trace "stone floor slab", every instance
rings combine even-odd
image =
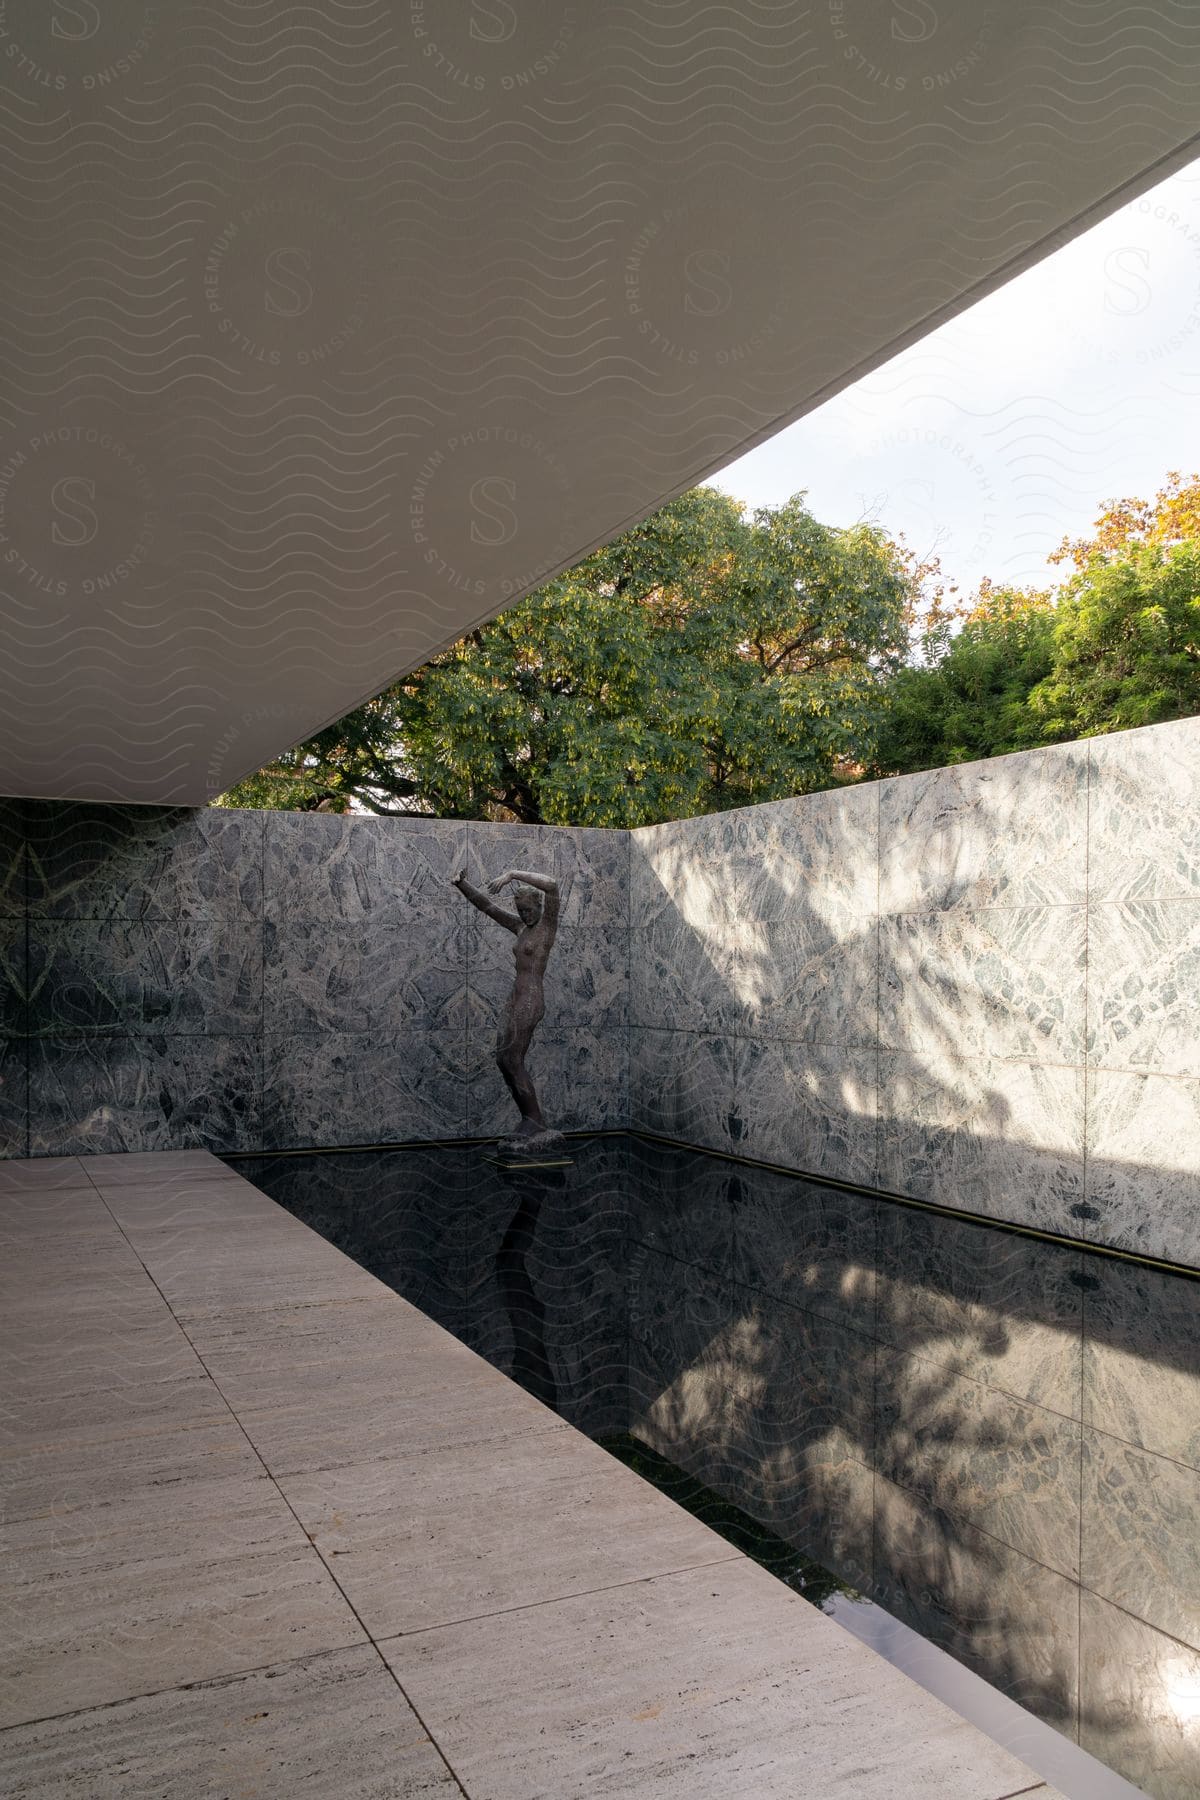
[[[0,1605],[8,1622],[0,1662],[0,1725],[21,1723],[323,1649],[343,1648],[364,1640],[362,1629],[276,1490],[265,1476],[140,1489],[123,1500],[16,1523],[7,1530],[7,1553],[0,1576]]]
[[[421,1455],[282,1479],[282,1490],[373,1637],[390,1636],[737,1557],[730,1545],[585,1438],[569,1431],[548,1433],[534,1446],[524,1437],[431,1451]]]
[[[15,1158],[0,1162],[0,1193],[23,1191],[43,1191],[90,1186],[89,1177],[80,1159],[72,1156],[59,1158]]]
[[[13,1406],[42,1404],[67,1396],[145,1386],[195,1373],[199,1364],[186,1336],[159,1296],[154,1295],[156,1305],[140,1302],[119,1307],[78,1303],[69,1308],[37,1304],[5,1310],[0,1325],[0,1379]]]
[[[294,1381],[260,1385],[269,1397],[266,1404],[245,1395],[234,1400],[238,1416],[266,1467],[277,1477],[356,1463],[395,1459],[455,1446],[493,1446],[520,1441],[533,1456],[543,1437],[571,1429],[564,1421],[498,1377],[496,1386],[467,1383],[453,1364],[433,1367],[399,1359],[392,1365],[377,1362],[314,1367],[308,1371],[303,1393],[298,1395]]]
[[[49,1395],[44,1388],[23,1400],[0,1434],[0,1490],[6,1522],[100,1506],[130,1496],[138,1489],[172,1487],[235,1476],[254,1478],[261,1474],[261,1464],[224,1400],[193,1357],[193,1370],[172,1379]]]
[[[262,1800],[303,1795],[304,1800],[461,1800],[461,1791],[373,1647],[365,1646],[307,1658],[13,1729],[0,1742],[10,1800],[94,1800],[101,1795],[125,1800]]]
[[[1046,1800],[1051,1793],[1010,1754],[986,1740],[883,1661],[865,1662],[847,1633],[764,1571],[740,1558],[729,1563],[386,1641],[382,1651],[470,1794],[493,1800],[529,1800],[532,1794],[562,1800],[798,1800],[989,1800],[1035,1789]]]

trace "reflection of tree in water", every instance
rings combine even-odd
[[[811,1556],[848,1591],[864,1592],[1042,1717],[1071,1733],[1075,1720],[1070,1582],[967,1522],[975,1517],[1036,1555],[1063,1553],[1058,1518],[1078,1505],[1074,1437],[1057,1442],[1051,1415],[989,1383],[997,1377],[1053,1402],[1064,1347],[1079,1330],[1076,1254],[1001,1238],[993,1231],[888,1209],[784,1176],[693,1159],[680,1182],[664,1149],[639,1155],[641,1199],[630,1258],[630,1429],[715,1501],[700,1515],[721,1532],[713,1506],[728,1501],[745,1521],[737,1545],[788,1581],[787,1547],[796,1546],[800,1571]],[[771,1562],[755,1548],[754,1531],[765,1532]]]
[[[834,1593],[860,1600],[858,1592],[758,1523],[752,1517],[630,1434],[611,1434],[597,1439],[603,1448],[761,1566],[820,1608]]]

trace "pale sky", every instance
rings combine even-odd
[[[1170,470],[1200,471],[1200,161],[1103,222],[713,478],[714,485],[754,505],[775,504],[802,488],[819,520],[843,526],[866,514],[921,552],[937,548],[945,574],[968,595],[982,577],[1023,586],[1063,578],[1045,559],[1065,535],[1087,532],[1105,500],[1118,496],[1152,497]]]

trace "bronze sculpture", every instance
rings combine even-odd
[[[507,1142],[523,1151],[544,1149],[565,1143],[564,1135],[548,1125],[524,1061],[534,1033],[544,1013],[543,977],[557,931],[560,903],[559,884],[552,878],[538,873],[510,870],[489,882],[486,893],[469,882],[465,865],[451,882],[479,910],[514,934],[516,974],[512,991],[501,1016],[496,1047],[496,1062],[521,1115],[520,1124]],[[491,899],[511,883],[516,911],[512,913]]]

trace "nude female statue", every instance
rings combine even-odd
[[[470,884],[464,866],[451,882],[474,906],[515,935],[516,980],[499,1025],[496,1052],[496,1062],[522,1117],[511,1141],[523,1148],[544,1147],[563,1142],[563,1136],[547,1124],[525,1062],[534,1031],[544,1014],[543,977],[556,934],[561,894],[556,880],[538,873],[510,870],[489,882],[486,893]],[[511,912],[491,899],[511,883],[516,912]]]

